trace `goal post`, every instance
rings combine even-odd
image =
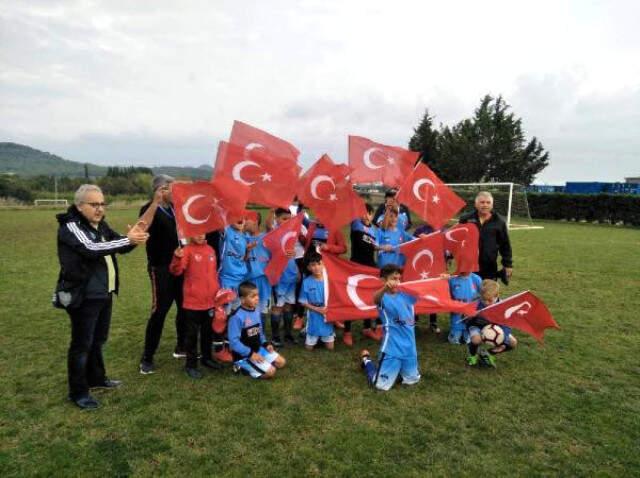
[[[507,225],[510,230],[526,229],[541,229],[544,227],[534,224],[531,217],[525,187],[516,183],[508,182],[494,182],[492,183],[448,183],[447,185],[466,202],[466,206],[461,213],[472,211],[474,208],[475,197],[481,191],[486,191],[491,193],[494,199],[494,210],[505,218]]]
[[[34,206],[39,207],[43,206],[50,207],[68,207],[68,201],[65,199],[35,199],[34,202]]]

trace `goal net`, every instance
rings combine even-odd
[[[65,199],[36,199],[33,204],[37,207],[41,206],[52,207],[67,207],[69,202]]]
[[[460,214],[469,212],[474,210],[474,204],[476,195],[481,191],[487,191],[491,193],[494,199],[494,211],[504,217],[510,230],[527,229],[541,229],[544,227],[534,224],[530,214],[525,187],[521,185],[513,183],[452,183],[447,185],[466,202],[466,206]]]

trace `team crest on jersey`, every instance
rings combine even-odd
[[[194,258],[196,262],[201,262],[202,258],[202,256],[200,254],[196,253],[195,255],[194,253]]]
[[[210,254],[209,257],[209,261],[212,262],[215,260],[215,256],[214,254]]]
[[[246,318],[244,321],[244,326],[246,327],[250,327],[252,324],[252,322],[250,318]]]

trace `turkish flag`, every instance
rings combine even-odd
[[[419,156],[419,153],[397,147],[380,144],[363,137],[355,136],[349,136],[349,165],[352,169],[351,180],[355,183],[369,183],[380,182],[391,187],[400,187],[405,179],[411,172]]]
[[[272,155],[259,148],[252,150],[251,156],[247,157],[245,147],[221,141],[218,150],[214,171],[214,178],[223,177],[231,179],[239,185],[250,186],[249,202],[266,206],[288,208],[295,196],[300,167],[294,162],[288,159]]]
[[[263,244],[271,252],[271,258],[265,269],[265,273],[271,285],[275,285],[279,280],[288,263],[291,258],[287,256],[288,252],[292,251],[301,231],[304,214],[300,213],[287,221],[268,233],[263,238]]]
[[[530,291],[525,291],[489,306],[476,313],[489,322],[510,327],[515,328],[533,336],[538,342],[543,342],[544,332],[546,328],[560,328],[553,318],[550,312],[544,303]]]
[[[465,201],[458,196],[437,177],[426,164],[420,162],[407,177],[396,197],[399,202],[406,205],[431,226],[435,229],[441,228],[465,206]]]
[[[403,282],[399,285],[398,289],[419,299],[415,305],[415,313],[426,314],[444,312],[452,312],[472,316],[476,314],[476,303],[467,303],[454,300],[451,298],[448,280],[446,279],[435,278],[423,280]]]
[[[331,322],[372,318],[378,317],[378,311],[373,299],[374,294],[383,287],[383,283],[379,276],[380,272],[377,268],[361,265],[328,253],[322,255],[325,268],[325,293],[327,309],[326,320]]]
[[[237,221],[242,217],[249,194],[249,187],[238,184],[226,178],[219,178],[211,182],[202,181],[192,182],[175,182],[171,184],[171,189],[179,237],[191,237],[224,228],[228,225]]]
[[[252,159],[255,152],[260,150],[274,156],[290,160],[296,164],[300,153],[298,149],[290,143],[278,137],[245,123],[236,120],[234,121],[229,142],[237,145],[243,148],[246,159]]]
[[[352,184],[348,177],[350,170],[345,164],[336,165],[326,153],[301,177],[298,183],[297,194],[299,201],[314,211],[316,217],[327,229],[335,231],[355,219],[363,216],[366,212],[364,201],[353,189]]]
[[[446,272],[446,264],[444,254],[444,235],[440,232],[434,232],[424,237],[418,238],[400,245],[399,249],[406,259],[402,276],[404,281],[410,281],[437,277],[441,274]]]
[[[456,274],[471,272],[475,272],[479,270],[479,230],[474,224],[467,223],[465,224],[459,224],[447,230],[444,234],[444,247],[453,254],[456,262]]]

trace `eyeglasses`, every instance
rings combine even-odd
[[[87,204],[95,209],[97,209],[101,207],[106,209],[107,203],[103,202],[86,202],[83,204]]]

